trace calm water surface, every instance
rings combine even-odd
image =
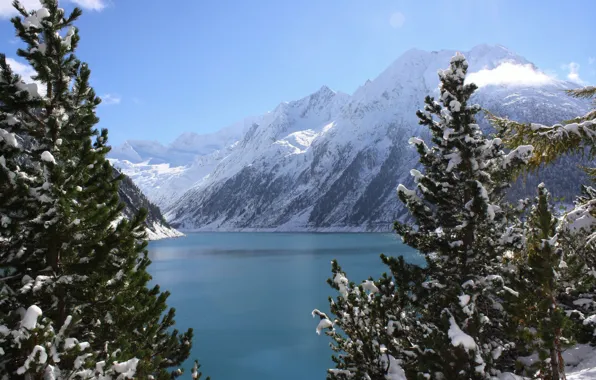
[[[388,269],[380,262],[379,255],[404,255],[414,262],[422,262],[413,249],[401,244],[394,234],[225,233],[196,233],[177,239],[168,239],[150,243],[149,250],[153,264],[149,267],[154,282],[172,292],[168,304],[177,309],[177,327],[181,330],[191,327],[196,330],[192,358],[198,358],[202,366],[202,371],[214,380],[308,380],[325,379],[327,369],[332,365],[328,337],[316,335],[315,328],[318,322],[309,313],[315,308],[328,312],[328,296],[337,294],[325,283],[330,274],[330,261],[336,257],[351,281],[359,282],[370,277],[377,278]],[[189,370],[192,365],[188,363],[185,378],[190,378]]]

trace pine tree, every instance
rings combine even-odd
[[[543,183],[538,188],[538,194],[529,216],[524,224],[525,242],[521,250],[511,251],[512,270],[510,274],[511,282],[517,293],[505,303],[511,317],[513,339],[517,340],[516,348],[523,354],[538,354],[537,368],[532,368],[528,375],[540,376],[540,378],[558,380],[565,378],[565,370],[562,352],[572,341],[571,337],[572,333],[570,321],[559,301],[560,295],[566,292],[567,265],[564,260],[564,252],[558,241],[557,225],[559,221],[554,214],[549,193]]]
[[[60,376],[73,371],[89,370],[97,374],[116,373],[121,369],[134,372],[137,378],[171,379],[181,372],[168,370],[182,363],[189,356],[193,329],[181,334],[174,329],[174,310],[166,307],[168,292],[161,292],[158,286],[146,288],[150,279],[144,227],[145,209],[130,220],[121,218],[123,207],[118,198],[119,177],[114,179],[113,170],[106,158],[109,149],[106,128],[99,131],[94,127],[99,122],[94,110],[101,102],[89,85],[90,69],[73,55],[79,41],[78,31],[73,25],[82,13],[77,7],[67,18],[55,0],[42,0],[43,8],[29,14],[16,0],[14,4],[22,16],[11,19],[18,35],[27,45],[16,52],[35,69],[34,83],[25,84],[10,68],[4,55],[0,56],[0,265],[3,271],[0,323],[9,330],[21,328],[28,308],[43,311],[42,328],[57,331],[58,341],[44,338],[47,350],[85,351],[85,355],[48,356],[41,366],[33,366],[24,372],[19,369],[35,347],[16,343],[8,346],[0,360],[0,370],[13,378],[39,378],[49,368]],[[43,335],[38,327],[29,333],[29,340],[36,341]],[[73,340],[64,338],[68,334],[86,344],[72,344]],[[135,366],[125,368],[112,363],[131,363]]]
[[[69,331],[73,316],[68,316],[57,332],[51,320],[42,316],[42,311],[38,306],[33,305],[23,312],[22,320],[11,328],[4,325],[0,326],[0,354],[9,354],[2,362],[2,379],[6,380],[15,378],[60,380],[67,379],[112,380],[126,378],[132,378],[135,374],[139,361],[135,358],[119,362],[115,360],[109,363],[98,360],[96,354],[91,351],[89,342],[82,342],[72,336]],[[11,365],[17,370],[12,371],[8,369],[6,363],[8,359],[12,361]],[[116,349],[110,357],[114,358],[118,353]]]
[[[558,300],[572,318],[577,322],[575,338],[581,343],[596,343],[596,190],[593,184],[596,179],[596,168],[587,166],[586,171],[590,176],[593,185],[581,185],[581,195],[576,198],[574,207],[559,218],[557,225],[557,243],[563,253],[565,266],[565,276],[559,280],[566,291],[559,293]],[[529,169],[537,170],[543,165],[547,165],[562,155],[573,153],[584,153],[591,159],[596,158],[596,100],[594,108],[586,114],[565,122],[549,126],[534,123],[524,124],[491,115],[492,122],[497,127],[507,146],[513,148],[528,143],[535,147],[534,153],[529,163]],[[567,91],[570,96],[589,99],[596,97],[596,87],[590,86]]]
[[[425,256],[427,264],[427,286],[433,289],[426,298],[426,309],[421,312],[421,320],[426,321],[433,329],[419,345],[433,348],[433,352],[426,352],[419,358],[421,371],[429,374],[440,372],[448,378],[485,378],[493,372],[494,362],[509,347],[501,332],[502,317],[499,293],[509,291],[500,275],[498,263],[508,246],[519,243],[520,238],[508,230],[507,208],[503,201],[504,191],[510,184],[510,177],[531,153],[531,146],[522,146],[508,154],[504,153],[500,139],[487,139],[476,124],[474,115],[481,110],[478,105],[467,105],[476,85],[464,83],[467,65],[463,56],[457,55],[452,59],[450,68],[440,73],[441,105],[427,96],[425,111],[417,112],[421,124],[430,128],[435,146],[429,149],[422,140],[413,139],[426,173],[412,172],[416,178],[418,193],[399,185],[398,195],[410,211],[416,225],[396,222],[395,229],[406,244],[418,250]]]
[[[420,294],[424,289],[420,287],[424,277],[423,269],[415,265],[406,263],[403,257],[393,258],[382,256],[383,263],[390,265],[394,278],[385,274],[376,282],[370,279],[358,285],[348,281],[346,275],[336,261],[332,262],[333,278],[327,281],[341,295],[336,299],[330,298],[330,310],[337,318],[332,322],[328,316],[318,310],[313,310],[313,317],[320,316],[320,321],[315,332],[319,334],[326,328],[326,333],[332,340],[331,348],[335,353],[332,358],[337,367],[328,371],[328,379],[333,380],[364,379],[380,379],[402,380],[416,378],[418,372],[416,364],[416,356],[422,353],[421,347],[416,347],[415,342],[425,333],[416,327],[417,311],[424,307],[410,293]],[[335,325],[341,328],[340,333],[334,329]]]
[[[514,365],[503,352],[511,348],[502,328],[506,318],[502,303],[504,295],[516,292],[505,285],[501,272],[501,260],[507,249],[522,244],[521,232],[509,223],[509,214],[514,211],[503,202],[504,192],[509,185],[511,177],[530,156],[533,147],[524,145],[506,155],[500,139],[487,139],[474,120],[480,106],[467,104],[477,86],[464,83],[468,64],[462,55],[458,54],[451,60],[449,69],[440,72],[440,103],[428,96],[425,100],[425,109],[417,113],[421,124],[429,128],[434,146],[430,147],[421,139],[413,138],[409,141],[417,148],[424,171],[410,170],[417,184],[417,190],[410,190],[401,184],[397,189],[398,195],[409,211],[413,224],[395,222],[395,229],[405,243],[419,251],[427,260],[424,268],[405,263],[404,258],[381,257],[391,270],[392,278],[386,276],[375,283],[370,281],[358,287],[349,283],[340,268],[334,263],[334,278],[331,283],[343,296],[331,301],[331,310],[338,318],[333,327],[338,326],[345,332],[346,338],[338,337],[333,330],[326,333],[334,338],[336,350],[347,352],[336,358],[337,370],[330,370],[332,379],[346,379],[358,373],[357,378],[381,379],[391,371],[405,374],[408,378],[485,379],[497,373],[496,361],[504,362],[498,368]],[[366,293],[364,287],[372,288],[371,283],[377,291]]]

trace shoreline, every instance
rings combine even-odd
[[[225,233],[229,232],[238,233],[316,233],[352,233],[356,234],[377,233],[394,233],[392,228],[382,228],[372,229],[353,227],[339,228],[332,227],[328,228],[291,228],[287,229],[279,228],[207,228],[187,229],[179,228],[178,231],[185,233]]]

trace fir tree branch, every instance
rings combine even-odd
[[[500,136],[504,139],[507,147],[512,148],[527,144],[534,146],[534,153],[529,162],[529,169],[535,169],[544,164],[549,164],[564,154],[579,153],[584,153],[587,148],[590,158],[596,157],[596,119],[583,121],[579,123],[559,124],[548,126],[532,123],[526,124],[517,122],[488,113],[489,119],[498,131]]]
[[[566,90],[566,93],[570,96],[577,98],[583,98],[587,99],[591,98],[596,97],[596,86],[588,86],[577,89]]]

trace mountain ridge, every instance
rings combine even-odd
[[[418,164],[415,152],[406,145],[409,137],[421,134],[415,114],[426,95],[435,93],[438,82],[437,71],[447,66],[454,50],[432,52],[410,49],[374,79],[361,86],[351,95],[333,91],[326,86],[307,96],[291,102],[282,102],[270,112],[244,121],[241,136],[222,135],[220,149],[194,156],[192,162],[182,166],[163,166],[161,172],[149,160],[142,164],[116,160],[115,165],[121,167],[147,194],[149,198],[167,210],[166,216],[174,225],[187,230],[204,229],[244,229],[249,228],[283,230],[369,229],[376,225],[385,227],[402,214],[393,192],[398,182],[409,183],[409,169]],[[483,84],[474,98],[486,108],[519,120],[531,120],[545,123],[556,122],[580,113],[587,105],[558,93],[559,89],[573,87],[573,83],[539,77],[538,85],[516,85],[503,76],[499,85]],[[480,45],[466,53],[470,66],[470,73],[479,73],[485,81],[491,73],[508,63],[510,70],[523,70],[522,75],[544,75],[531,62],[501,46]]]

